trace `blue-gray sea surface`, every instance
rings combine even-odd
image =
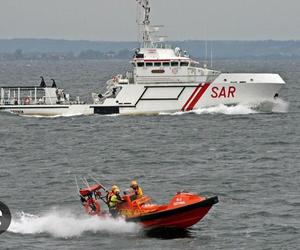
[[[200,249],[300,249],[300,135],[299,131],[300,117],[300,61],[286,60],[259,61],[255,60],[231,61],[217,61],[215,67],[223,71],[250,72],[279,72],[288,83],[280,93],[282,112],[255,112],[246,107],[239,107],[209,109],[187,114],[147,116],[87,116],[48,118],[24,117],[4,113],[0,113],[0,200],[8,205],[14,215],[8,231],[0,235],[0,249]],[[75,175],[80,176],[94,175],[107,186],[116,183],[124,190],[128,187],[131,179],[137,179],[146,193],[158,203],[164,203],[179,190],[186,190],[209,196],[218,195],[220,202],[214,206],[203,220],[185,232],[145,234],[136,225],[114,220],[85,217],[76,194]],[[50,78],[55,78],[58,84],[74,95],[80,95],[84,100],[89,98],[89,94],[101,88],[109,77],[125,70],[129,66],[126,61],[79,61],[30,61],[0,62],[0,85],[37,84],[42,74],[50,84]]]

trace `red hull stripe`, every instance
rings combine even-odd
[[[190,60],[188,59],[182,59],[178,60],[172,59],[144,59],[144,60],[141,58],[136,58],[140,61],[149,62],[167,62],[174,61],[178,62],[178,61],[182,62],[181,61],[185,62]]]
[[[200,90],[197,94],[193,99],[187,108],[186,111],[188,111],[192,110],[199,100],[203,95],[209,86],[210,85],[209,83],[205,83],[201,88]]]
[[[185,111],[185,109],[188,104],[194,96],[198,90],[201,86],[201,84],[199,84],[195,89],[192,94],[188,99],[182,108],[181,111]]]
[[[172,60],[168,59],[146,59],[143,61],[148,62],[169,62]]]

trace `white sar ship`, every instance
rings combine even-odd
[[[173,48],[156,39],[154,35],[160,27],[150,25],[150,9],[149,0],[136,0],[142,15],[140,24],[142,37],[141,48],[136,49],[132,61],[133,69],[125,74],[117,75],[107,81],[105,90],[100,93],[92,93],[93,103],[87,104],[69,100],[65,95],[59,96],[59,89],[34,87],[29,88],[23,87],[0,87],[1,92],[0,101],[0,110],[9,111],[14,113],[32,115],[64,115],[81,114],[85,115],[94,114],[154,114],[166,112],[190,111],[196,109],[222,105],[246,105],[255,107],[259,104],[273,102],[278,96],[279,90],[285,83],[279,74],[261,73],[223,73],[206,67],[189,57],[188,53],[178,48]],[[29,94],[21,94],[22,90]],[[36,97],[39,92],[41,96]]]

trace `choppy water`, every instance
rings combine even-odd
[[[0,114],[0,200],[6,203],[13,212],[13,221],[8,231],[0,236],[0,249],[7,249],[191,249],[298,249],[300,245],[299,235],[300,231],[300,168],[300,135],[299,131],[300,113],[300,61],[219,61],[215,67],[224,71],[253,72],[280,72],[288,83],[281,93],[282,100],[278,103],[276,112],[268,113],[252,110],[247,107],[221,107],[199,110],[186,114],[178,113],[170,115],[163,114],[156,116],[104,116],[45,118],[23,117],[7,114]],[[147,194],[155,198],[156,202],[166,202],[176,191],[184,189],[206,195],[218,195],[220,201],[201,222],[185,232],[177,233],[146,235],[136,225],[110,219],[100,220],[83,216],[77,196],[74,175],[83,176],[90,172],[108,185],[115,182],[123,189],[128,188],[131,178],[137,178]],[[108,77],[126,69],[126,62],[118,61],[26,62],[0,62],[0,85],[9,85],[24,82],[32,83],[42,75],[56,78],[58,83],[74,94],[78,93],[84,98],[88,98],[87,94],[98,89]]]

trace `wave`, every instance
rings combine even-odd
[[[228,106],[221,104],[219,105],[214,107],[204,108],[197,109],[193,111],[193,113],[200,114],[217,114],[236,115],[241,115],[257,113],[257,111],[252,109],[251,106],[241,105],[232,106]]]
[[[70,211],[51,211],[39,216],[23,212],[17,213],[16,217],[13,217],[10,225],[8,229],[9,232],[19,234],[48,234],[57,238],[63,238],[78,237],[87,232],[98,233],[100,232],[105,233],[119,234],[130,233],[135,233],[139,231],[139,226],[134,223],[129,223],[122,219],[114,219],[109,217],[105,218],[88,216],[86,215],[78,216]]]
[[[196,109],[189,111],[182,112],[182,111],[171,113],[160,113],[160,115],[175,115],[194,114],[199,114],[197,115],[204,114],[218,114],[235,115],[250,114],[257,113],[257,111],[253,109],[249,106],[240,105],[232,106],[228,106],[221,104],[220,105],[206,108],[202,108]]]
[[[287,102],[282,99],[279,98],[277,99],[272,103],[274,104],[272,110],[272,112],[277,113],[287,113],[289,108],[289,102]]]
[[[187,114],[191,113],[200,115],[203,114],[214,114],[237,115],[244,115],[260,113],[284,113],[288,112],[289,104],[289,103],[279,98],[278,99],[271,102],[265,102],[254,105],[253,104],[245,105],[241,104],[232,106],[227,106],[223,104],[221,104],[217,106],[215,106],[204,108],[195,109],[190,111],[184,112],[181,111],[177,112],[169,113],[163,112],[159,114],[162,115],[180,115]]]
[[[34,118],[41,118],[52,119],[64,117],[73,117],[84,116],[84,114],[80,113],[75,113],[73,114],[54,115],[34,115],[20,114],[16,114],[23,117]],[[10,113],[14,114],[13,112]]]

